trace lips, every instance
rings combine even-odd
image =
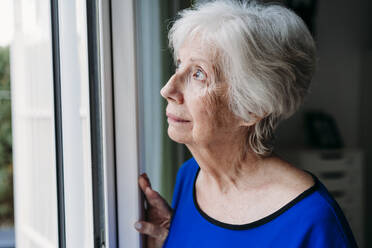
[[[166,115],[171,121],[184,123],[187,122],[191,122],[187,120],[186,120],[172,114],[168,113],[166,113]]]

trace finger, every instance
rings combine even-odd
[[[141,175],[147,180],[150,185],[151,185],[150,179],[149,178],[147,174],[148,173],[142,173]]]
[[[141,174],[138,180],[140,187],[141,188],[144,193],[146,189],[148,187],[152,188],[151,187],[151,183],[148,177],[146,175],[145,177],[143,173],[142,176]]]
[[[148,197],[146,193],[147,191],[148,193],[147,189],[150,189],[151,191],[151,186],[147,180],[142,176],[140,176],[139,181],[139,185],[141,189],[145,195],[146,202],[147,200],[148,202]]]
[[[162,198],[158,192],[154,191],[151,187],[151,185],[146,173],[144,173],[140,175],[139,180],[139,184],[141,188],[145,195],[146,200],[150,206],[157,208],[165,214],[169,215],[171,211],[170,207],[166,201]]]
[[[140,175],[139,180],[139,184],[141,189],[145,195],[145,199],[146,199],[144,203],[145,205],[145,209],[149,209],[148,208],[150,204],[149,202],[149,198],[148,194],[150,193],[150,194],[152,193],[151,184],[146,173],[144,173]]]
[[[143,221],[138,221],[140,222],[136,222],[135,225],[136,230],[143,234],[148,235],[152,237],[157,239],[164,240],[167,236],[169,231],[165,228],[160,226],[157,226],[151,223]]]
[[[149,179],[148,175],[146,174],[148,173],[144,173],[142,174],[145,178]]]
[[[151,206],[156,208],[163,212],[165,214],[170,214],[170,207],[166,201],[166,200],[162,198],[160,194],[156,191],[155,191],[150,188],[146,188],[145,195],[148,202]]]

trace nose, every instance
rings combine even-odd
[[[160,93],[162,96],[163,97],[169,101],[176,102],[174,103],[182,104],[184,99],[183,98],[183,94],[181,89],[179,88],[181,87],[180,82],[180,76],[175,73],[168,81],[166,85],[161,89]]]

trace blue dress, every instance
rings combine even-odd
[[[209,248],[230,247],[271,248],[275,247],[292,248],[299,247],[330,248],[357,247],[355,239],[347,221],[339,206],[316,176],[309,172],[314,178],[315,184],[277,211],[259,220],[244,225],[227,224],[214,219],[202,211],[198,205],[195,196],[195,184],[200,168],[195,159],[191,158],[182,165],[178,172],[172,203],[173,213],[169,233],[163,247],[168,248]]]

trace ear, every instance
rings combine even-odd
[[[240,122],[240,126],[249,127],[254,125],[262,119],[265,117],[258,116],[255,114],[251,112],[250,113],[250,120],[248,121],[241,119]]]

